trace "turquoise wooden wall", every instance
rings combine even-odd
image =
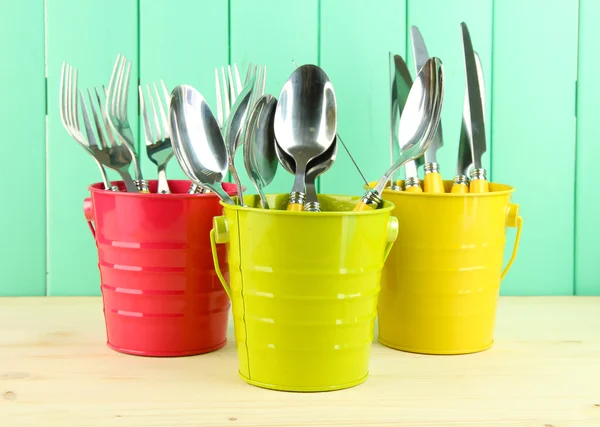
[[[0,73],[4,142],[3,147],[0,258],[1,268],[0,295],[100,295],[94,242],[81,212],[88,185],[101,179],[90,157],[66,134],[58,114],[59,75],[63,59],[79,69],[79,87],[107,85],[116,56],[121,52],[133,61],[132,74],[144,84],[163,78],[170,89],[181,82],[194,85],[215,106],[214,68],[236,62],[243,72],[250,61],[268,65],[267,91],[277,96],[294,63],[319,63],[331,77],[339,102],[339,132],[369,179],[377,180],[388,164],[388,50],[405,56],[413,70],[406,28],[419,26],[431,54],[441,58],[445,66],[446,88],[442,119],[445,145],[438,155],[444,177],[453,177],[464,94],[464,75],[460,23],[466,20],[484,68],[488,149],[485,161],[491,180],[516,186],[514,201],[520,204],[525,226],[517,260],[501,287],[503,295],[600,295],[600,263],[595,259],[600,251],[600,204],[596,195],[600,171],[595,165],[600,153],[598,125],[600,82],[594,77],[600,65],[595,45],[600,36],[600,2],[588,0],[304,0],[23,0],[0,3],[0,41],[3,63]],[[362,194],[362,181],[342,149],[335,164],[319,182],[320,191]],[[282,172],[268,190],[286,192],[291,188],[291,177]],[[130,84],[130,117],[138,117],[135,83]],[[169,178],[185,178],[174,159],[168,169]],[[511,248],[515,230],[508,230],[507,257]],[[145,159],[144,173],[153,178],[154,170]]]

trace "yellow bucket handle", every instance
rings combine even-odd
[[[514,204],[510,204],[508,210],[507,222],[507,226],[515,228],[516,226],[517,230],[515,240],[511,257],[503,272],[501,276],[501,282],[508,272],[514,261],[516,257],[518,249],[520,238],[523,220],[519,213],[519,205]]]
[[[229,239],[229,233],[227,227],[227,223],[224,216],[213,217],[213,227],[210,232],[210,236],[211,248],[215,270],[218,277],[229,298],[231,299],[231,290],[222,273],[220,268],[216,245],[216,240],[218,239],[219,243],[226,243]],[[216,233],[219,232],[219,236],[216,239]]]

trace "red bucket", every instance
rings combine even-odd
[[[122,192],[107,191],[101,182],[89,186],[91,197],[84,200],[84,212],[96,241],[108,346],[118,352],[148,356],[181,356],[203,354],[225,346],[230,302],[214,270],[209,234],[213,224],[213,217],[223,215],[219,199],[214,193],[200,194],[187,194],[191,181],[170,179],[169,184],[172,194],[156,194],[157,181],[152,179],[149,183],[151,194],[125,192],[124,182],[114,182]],[[235,184],[224,183],[223,188],[230,195],[237,194]],[[218,255],[222,267],[228,260],[223,249]]]

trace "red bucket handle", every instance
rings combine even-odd
[[[84,215],[88,223],[90,229],[95,240],[96,234],[95,229],[93,224],[94,210],[92,201],[90,197],[86,197],[83,203],[83,207]]]

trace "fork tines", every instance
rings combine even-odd
[[[141,84],[138,88],[140,100],[140,110],[144,124],[146,145],[151,145],[158,141],[160,141],[170,137],[170,131],[166,114],[169,107],[168,103],[170,98],[170,95],[163,80],[161,80],[162,91],[166,106],[163,103],[156,84],[157,83],[153,83],[155,97],[153,95],[149,84],[146,85],[148,96],[150,100],[150,105],[152,109],[152,116],[154,120],[154,128],[151,125],[148,113],[147,103],[143,91]],[[154,98],[156,98],[158,105],[158,110],[160,114],[161,121],[160,122]]]

